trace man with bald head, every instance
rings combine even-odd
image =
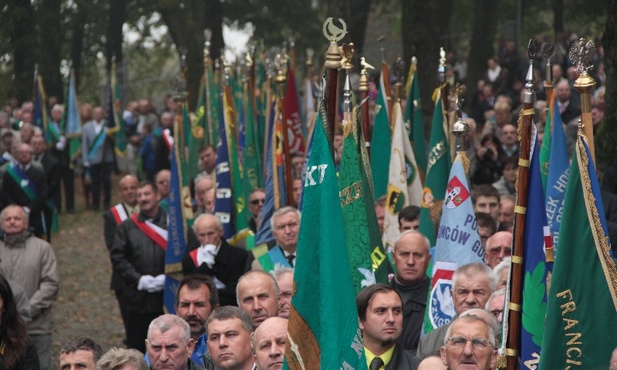
[[[260,270],[254,270],[246,273],[240,278],[237,287],[237,294],[238,306],[250,315],[253,324],[256,328],[269,317],[276,317],[278,314],[279,306],[278,302],[280,290],[274,277],[268,273]]]
[[[241,276],[250,269],[253,258],[253,254],[242,249],[231,246],[223,237],[223,228],[219,218],[211,214],[202,214],[195,220],[193,227],[199,243],[189,250],[183,261],[183,271],[185,275],[199,273],[211,276],[216,284],[221,305],[236,305],[236,286]]]
[[[475,262],[460,267],[456,270],[452,279],[453,285],[452,298],[457,318],[465,311],[476,308],[484,308],[490,296],[496,289],[497,282],[493,271],[485,264],[481,262]],[[446,332],[451,324],[447,324],[430,332],[421,339],[418,348],[417,357],[422,358],[431,355],[438,354],[446,336]]]
[[[35,236],[41,238],[45,235],[44,228],[44,209],[47,196],[47,184],[44,170],[37,164],[33,163],[33,149],[29,144],[21,143],[16,146],[14,153],[15,161],[6,168],[6,172],[2,178],[2,191],[0,195],[2,209],[8,205],[18,205],[23,207],[28,215],[29,225],[33,230]]]
[[[121,202],[106,210],[103,215],[104,221],[104,233],[105,241],[108,251],[111,251],[117,226],[139,210],[136,193],[139,182],[136,176],[128,175],[122,178],[119,183],[118,190]],[[110,287],[115,293],[119,306],[122,319],[126,330],[127,319],[126,302],[122,293],[126,288],[124,280],[119,275],[116,271],[112,270]]]
[[[390,284],[401,296],[403,303],[403,334],[398,338],[399,343],[404,349],[414,352],[417,348],[422,328],[426,304],[426,299],[430,285],[430,280],[426,274],[426,271],[431,259],[430,250],[430,243],[424,235],[414,230],[408,230],[403,232],[395,243],[392,258],[396,268],[396,274]]]
[[[256,370],[280,370],[283,366],[283,359],[285,352],[286,338],[288,323],[288,319],[277,317],[272,317],[264,321],[254,332],[252,340],[252,345],[256,361]]]
[[[167,169],[162,170],[158,171],[155,177],[155,183],[160,196],[159,205],[165,212],[169,212],[169,197],[170,191],[171,171]]]
[[[513,238],[512,233],[505,231],[501,231],[496,233],[487,240],[485,251],[485,256],[486,262],[491,268],[495,268],[506,257],[510,256],[512,251],[512,244]]]

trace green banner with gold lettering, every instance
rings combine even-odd
[[[363,142],[360,119],[356,113],[358,109],[354,109],[352,121],[344,122],[344,137],[342,154],[339,173],[339,182],[340,198],[343,215],[345,236],[355,292],[356,295],[362,288],[377,282],[387,283],[388,267],[388,261],[385,254],[375,212],[371,170],[366,149]]]
[[[546,315],[545,331],[540,360],[540,370],[566,369],[607,369],[613,351],[617,345],[617,269],[610,255],[610,245],[601,197],[596,173],[586,141],[580,132],[576,147],[576,154],[571,164],[562,217],[558,250],[550,285]]]

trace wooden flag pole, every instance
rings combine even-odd
[[[569,56],[572,62],[580,74],[579,78],[575,81],[574,86],[581,95],[581,123],[584,134],[587,137],[588,145],[594,165],[596,165],[595,152],[594,135],[593,130],[591,94],[595,87],[596,83],[594,79],[588,74],[588,70],[592,68],[591,58],[595,51],[595,47],[594,42],[590,40],[586,44],[584,38],[581,38],[578,43],[573,45],[570,51]]]
[[[342,59],[337,42],[341,40],[347,33],[347,27],[345,22],[339,18],[338,20],[342,27],[339,27],[334,24],[332,16],[323,23],[323,34],[330,42],[326,55],[325,67],[326,69],[326,83],[325,92],[326,108],[328,119],[330,126],[330,137],[333,138],[335,133],[336,127],[337,105],[336,107],[338,87],[338,71],[341,66]]]
[[[514,237],[513,241],[510,289],[510,295],[507,307],[508,329],[505,352],[508,370],[519,370],[518,358],[520,350],[519,346],[522,304],[522,277],[524,273],[523,266],[523,254],[528,191],[527,187],[529,175],[532,120],[534,113],[534,106],[535,94],[533,90],[533,60],[536,50],[535,40],[531,39],[528,48],[530,63],[527,75],[526,89],[523,109],[520,113],[518,126],[520,145],[519,167],[516,185],[516,196]]]
[[[366,62],[364,57],[361,57],[361,64],[362,68],[360,76],[359,90],[361,94],[361,99],[364,103],[361,107],[362,127],[365,144],[370,159],[370,145],[372,134],[370,123],[369,105],[367,100],[366,103],[365,101],[369,96],[369,89],[368,69],[373,69],[375,68]]]

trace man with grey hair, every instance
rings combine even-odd
[[[457,317],[466,311],[475,308],[484,308],[490,296],[496,289],[496,279],[491,269],[484,262],[475,262],[459,267],[454,274],[453,279],[452,299]],[[450,323],[436,329],[427,334],[420,340],[417,352],[417,356],[421,359],[429,355],[437,354],[446,336],[446,332],[452,323]]]
[[[505,305],[505,289],[500,289],[491,294],[486,304],[486,310],[491,313],[501,323],[503,319],[503,313]]]
[[[199,273],[213,277],[218,291],[220,305],[236,305],[236,286],[240,277],[249,270],[253,259],[253,254],[243,249],[231,246],[223,237],[223,227],[219,218],[211,214],[203,214],[198,216],[193,225],[199,244],[194,244],[183,260],[183,271],[184,275]]]
[[[149,370],[149,366],[146,362],[142,353],[134,349],[112,348],[102,356],[96,364],[96,370]]]
[[[25,211],[21,206],[12,205],[5,208],[0,214],[0,228],[4,233],[0,239],[0,262],[5,278],[12,280],[23,288],[28,298],[31,312],[32,320],[26,324],[27,331],[35,346],[40,359],[41,369],[51,369],[52,333],[52,305],[56,299],[59,287],[59,278],[56,259],[53,249],[50,244],[32,235],[28,230],[28,219]]]
[[[475,308],[466,311],[461,314],[460,317],[471,316],[476,316],[480,318],[486,322],[493,331],[495,338],[495,344],[497,348],[499,346],[501,329],[501,322],[497,320],[497,318],[490,312],[484,309],[480,308]]]
[[[403,301],[403,331],[398,340],[403,349],[415,352],[419,343],[426,306],[426,299],[430,286],[430,280],[426,273],[431,257],[429,240],[416,230],[406,230],[399,237],[395,243],[392,258],[394,264],[396,268],[396,274],[389,284],[400,294]]]
[[[240,279],[236,288],[237,294],[238,306],[250,315],[253,325],[257,327],[268,318],[278,316],[280,291],[277,283],[273,276],[266,272],[259,270],[246,272]]]
[[[272,273],[277,282],[280,291],[278,299],[279,299],[279,311],[278,316],[284,318],[288,319],[290,314],[291,305],[291,301],[293,296],[293,285],[294,283],[293,278],[294,274],[294,270],[290,268],[278,267]]]
[[[191,354],[195,345],[195,341],[190,335],[190,326],[181,318],[174,315],[167,314],[160,316],[152,321],[148,329],[148,333],[146,341],[147,354],[152,370],[160,370],[164,369],[179,370],[203,370],[202,367],[189,360]]]
[[[218,308],[212,312],[206,323],[208,338],[208,351],[215,370],[249,370],[254,369],[254,358],[251,346],[251,335],[254,330],[253,323],[250,316],[244,311],[238,307],[226,306]]]
[[[450,370],[473,368],[481,370],[489,370],[494,368],[497,356],[495,337],[494,331],[484,320],[477,316],[473,315],[458,318],[452,322],[447,331],[440,352],[443,364]]]
[[[295,208],[290,206],[286,206],[277,210],[270,219],[272,234],[277,244],[270,249],[270,250],[257,258],[253,264],[252,270],[262,270],[270,272],[278,265],[291,268],[295,266],[296,251],[300,226],[301,212]]]

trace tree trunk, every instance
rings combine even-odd
[[[360,58],[364,55],[363,50],[364,44],[366,37],[366,32],[369,14],[371,10],[371,0],[351,0],[346,3],[345,15],[344,19],[349,21],[348,28],[350,37],[355,47],[355,64],[356,70],[360,70]]]
[[[421,91],[422,108],[424,119],[425,128],[430,121],[434,107],[431,97],[434,90],[438,85],[438,66],[440,39],[440,30],[438,26],[438,2],[434,1],[414,0],[402,0],[402,35],[404,56],[406,65],[409,66],[412,57],[416,56],[418,60],[418,68],[417,73]],[[430,134],[430,129],[426,130]]]
[[[64,91],[60,68],[61,60],[62,42],[64,33],[60,24],[61,17],[60,13],[62,0],[44,0],[39,3],[39,7],[37,12],[39,22],[40,36],[41,43],[38,49],[39,72],[43,78],[44,85],[47,97],[55,96],[62,102]]]
[[[222,5],[220,0],[207,0],[205,3],[205,25],[204,29],[209,29],[212,31],[211,46],[210,54],[213,60],[219,57],[223,48],[225,47],[223,36],[223,14]]]
[[[33,88],[36,42],[36,32],[33,9],[30,0],[11,0],[5,5],[12,16],[10,22],[10,29],[9,40],[13,54],[13,70],[14,74],[13,87],[13,95],[21,102],[33,99]]]
[[[596,151],[598,166],[600,170],[613,163],[617,157],[617,148],[614,143],[614,139],[617,134],[617,84],[608,82],[606,85],[605,104],[605,117],[596,136]],[[608,4],[606,24],[602,39],[602,43],[605,52],[604,59],[605,72],[607,81],[617,81],[617,0],[609,0]]]
[[[73,15],[71,26],[72,30],[72,35],[70,52],[71,64],[75,74],[75,90],[79,90],[80,75],[82,59],[85,20],[88,18],[87,6],[83,5],[84,0],[81,1],[76,1],[77,11]]]
[[[494,55],[494,44],[497,25],[497,20],[499,0],[475,0],[475,19],[473,25],[473,31],[470,46],[470,54],[468,59],[467,92],[468,101],[471,101],[470,97],[474,96],[477,90],[477,81],[482,79],[487,68],[487,59]]]
[[[192,110],[196,105],[201,77],[204,70],[203,62],[204,34],[206,27],[211,29],[213,36],[211,49],[213,57],[218,57],[224,44],[222,34],[222,12],[220,0],[208,0],[207,6],[203,0],[195,0],[184,3],[184,8],[180,8],[175,1],[159,0],[158,8],[174,42],[180,54],[186,51],[186,69],[187,89],[189,93],[189,106]]]
[[[553,24],[555,34],[562,33],[564,30],[564,0],[551,0],[554,15],[554,19]]]
[[[112,58],[115,57],[115,60],[118,70],[122,69],[118,67],[122,65],[123,57],[122,47],[123,43],[123,33],[122,31],[123,25],[126,21],[127,17],[125,0],[110,0],[108,25],[106,33],[106,39],[107,41],[105,46],[106,52],[106,66],[108,73],[111,71]],[[118,81],[119,85],[122,81]],[[118,77],[120,78],[120,73]]]

